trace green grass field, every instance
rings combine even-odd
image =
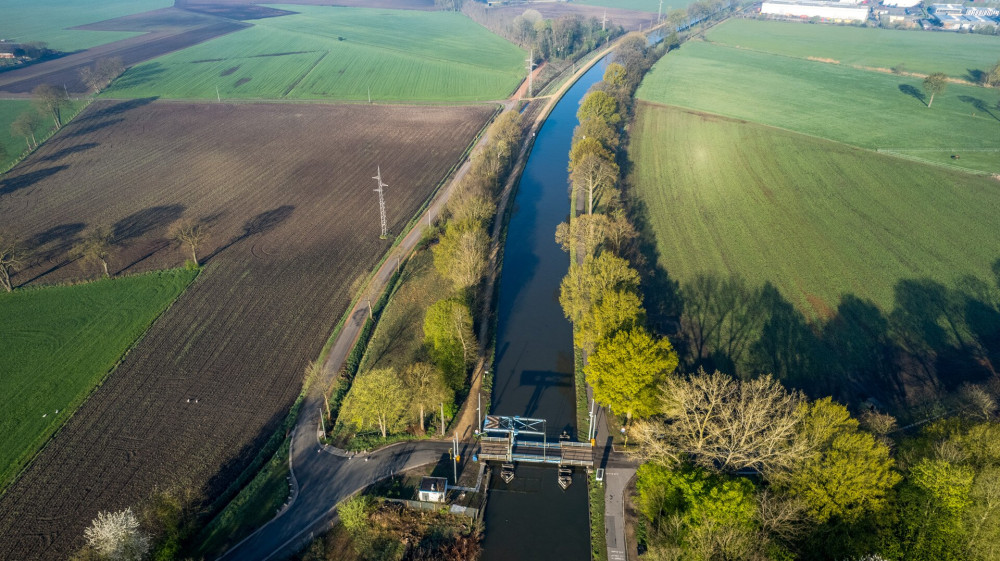
[[[843,64],[889,69],[903,62],[907,71],[925,74],[942,71],[952,77],[975,81],[974,71],[987,71],[1000,60],[1000,37],[969,34],[941,33],[825,25],[812,25],[790,22],[732,19],[712,28],[707,35],[707,40],[714,43],[800,58],[811,57],[836,60]]]
[[[822,315],[846,293],[869,299],[888,310],[893,304],[893,286],[903,278],[929,277],[949,284],[964,274],[991,279],[990,265],[1000,257],[996,239],[1000,226],[1000,183],[990,178],[907,161],[795,133],[674,108],[641,104],[634,127],[630,155],[634,163],[636,192],[647,205],[648,216],[660,253],[660,263],[674,279],[682,282],[700,272],[741,275],[757,285],[768,280],[807,315]]]
[[[13,136],[10,128],[12,123],[21,113],[35,110],[31,102],[26,100],[0,100],[0,144],[6,149],[7,158],[0,158],[0,172],[6,169],[20,154],[29,148],[24,138]],[[52,119],[46,115],[35,130],[35,137],[39,142],[48,137],[54,126]],[[83,106],[85,102],[73,102],[71,107],[63,113],[65,121],[67,116],[76,114]]]
[[[172,6],[172,0],[32,0],[20,2],[5,2],[0,10],[0,38],[23,42],[46,41],[51,49],[67,52],[83,49],[134,36],[140,33],[73,30],[68,28],[119,17]]]
[[[637,93],[638,99],[699,110],[770,125],[872,149],[885,150],[936,163],[992,173],[1000,172],[1000,90],[950,84],[945,92],[935,97],[931,109],[918,97],[922,95],[921,79],[856,69],[844,66],[738,49],[699,42],[691,42],[659,61],[644,80]],[[961,156],[957,161],[950,158],[953,154]]]
[[[130,277],[102,280],[80,285],[18,290],[0,295],[0,364],[4,365],[0,383],[0,395],[4,396],[3,414],[0,418],[0,488],[4,487],[82,403],[92,390],[115,366],[122,356],[195,277],[195,272],[172,270]]]
[[[286,8],[299,14],[255,21],[253,27],[133,67],[103,95],[113,97],[217,98],[250,99],[312,99],[367,100],[369,88],[373,101],[479,101],[503,99],[510,95],[523,77],[522,64],[527,53],[457,13],[324,7],[294,6]]]

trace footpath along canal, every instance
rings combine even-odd
[[[601,80],[609,57],[604,57],[580,78],[555,106],[538,133],[519,183],[505,242],[499,291],[496,348],[491,414],[546,419],[546,437],[553,442],[565,431],[575,439],[579,431],[586,433],[587,427],[576,427],[572,328],[558,303],[559,285],[569,266],[569,256],[554,242],[555,226],[568,219],[569,200],[568,160],[579,104],[591,86]],[[514,480],[505,484],[494,469],[485,514],[484,561],[590,560],[590,544],[586,474],[578,467],[568,490],[558,487],[556,467],[517,466]]]

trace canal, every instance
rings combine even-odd
[[[602,79],[607,56],[584,74],[556,105],[539,131],[521,178],[507,232],[499,291],[497,336],[491,414],[547,419],[546,434],[554,442],[564,430],[574,437],[587,427],[576,427],[572,332],[558,301],[560,283],[569,268],[569,257],[554,241],[555,226],[568,219],[569,204],[568,157],[580,102],[591,86]],[[586,475],[578,468],[571,485],[565,492],[557,484],[557,469],[517,465],[515,479],[507,485],[494,472],[485,514],[484,561],[590,560],[590,545]]]

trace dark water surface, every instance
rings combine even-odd
[[[507,234],[499,294],[499,310],[492,414],[547,419],[547,437],[554,442],[564,429],[574,436],[586,427],[575,427],[572,332],[558,301],[559,285],[569,266],[569,258],[554,241],[555,226],[569,218],[568,156],[580,101],[592,85],[602,79],[606,61],[602,60],[583,76],[558,103],[541,128],[521,178]],[[534,467],[518,464],[515,479],[508,486],[494,473],[485,514],[484,561],[578,560],[590,560],[589,528],[586,477],[582,472],[575,474],[572,485],[565,491],[558,487],[556,467]]]

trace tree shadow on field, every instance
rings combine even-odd
[[[97,122],[90,124],[77,127],[72,132],[67,134],[66,137],[79,137],[87,135],[108,127],[115,125],[124,121],[124,118],[118,118],[105,121]]]
[[[972,105],[976,110],[987,114],[996,120],[1000,121],[1000,117],[993,113],[988,105],[984,100],[970,96],[962,95],[957,98],[963,102]]]
[[[89,114],[79,121],[99,120],[119,115],[128,111],[145,106],[157,100],[157,96],[140,98],[117,102],[106,106]]]
[[[679,336],[686,370],[717,368],[743,378],[770,372],[789,388],[798,388],[814,399],[828,395],[855,407],[871,397],[903,420],[912,420],[921,413],[911,405],[916,401],[942,396],[966,383],[980,383],[996,376],[1000,358],[1000,259],[994,265],[994,279],[985,280],[967,276],[949,286],[928,278],[900,279],[894,287],[894,305],[889,311],[853,294],[843,294],[838,305],[823,317],[810,321],[770,283],[742,292],[737,299],[726,296],[727,287],[738,285],[717,274],[711,283],[704,280],[713,274],[702,275],[698,284],[686,280],[679,293],[685,299]],[[738,299],[753,299],[754,305],[747,306]]]
[[[252,236],[265,233],[273,229],[289,218],[295,209],[295,205],[283,205],[273,209],[263,212],[253,217],[246,222],[243,227],[243,232],[239,235],[232,238],[226,243],[216,249],[202,259],[205,264],[217,255],[237,243]]]
[[[32,186],[43,180],[48,178],[69,167],[66,165],[60,165],[32,171],[14,177],[8,176],[0,180],[0,196],[6,195]]]
[[[114,244],[121,244],[140,237],[152,231],[168,225],[180,218],[185,210],[185,206],[178,204],[151,207],[132,214],[118,221],[112,227]]]
[[[925,105],[927,104],[926,96],[922,91],[915,87],[911,85],[907,84],[900,84],[898,87],[899,91],[904,94],[912,97],[916,99]]]
[[[88,142],[67,147],[41,158],[40,161],[50,162],[59,160],[67,156],[89,150],[100,146],[100,143]]]
[[[982,84],[986,77],[986,72],[980,69],[967,69],[967,73],[965,79],[972,82],[976,84]]]
[[[42,266],[46,268],[33,274],[31,278],[21,279],[19,285],[24,286],[64,266],[72,261],[69,252],[80,240],[79,234],[84,230],[87,224],[79,222],[58,225],[33,235],[25,241],[25,246],[29,254],[29,267]]]
[[[157,62],[152,62],[131,68],[116,80],[112,88],[114,90],[120,90],[145,86],[149,83],[154,81],[157,77],[165,72],[163,65]]]

